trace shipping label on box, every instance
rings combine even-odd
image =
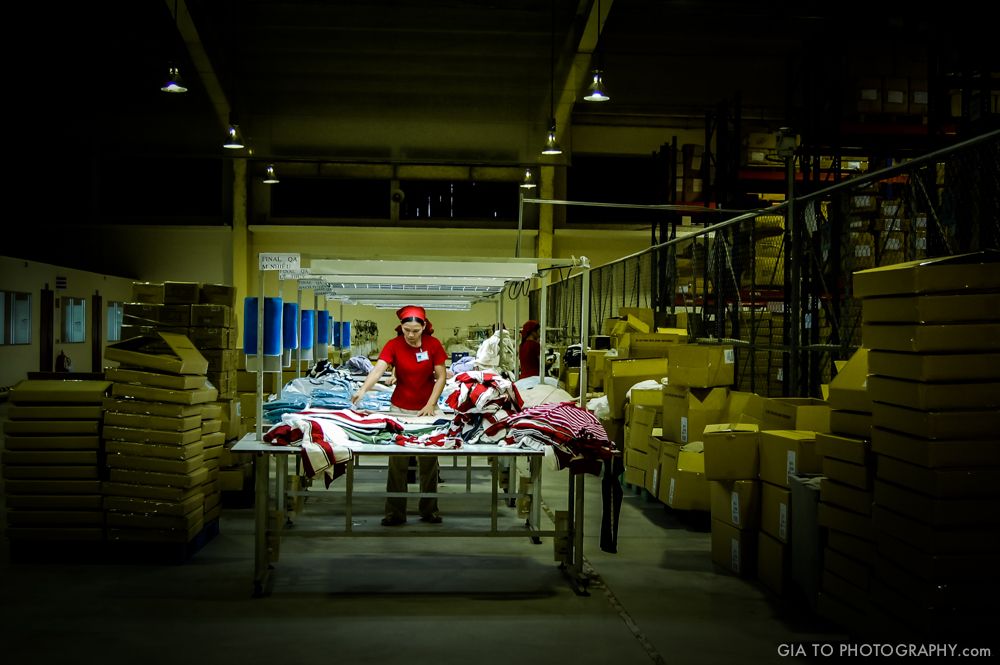
[[[776,486],[768,482],[763,482],[761,490],[761,530],[776,538],[783,543],[787,543],[790,536],[790,490]]]

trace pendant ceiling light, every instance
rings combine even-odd
[[[550,115],[548,131],[546,141],[542,151],[543,155],[557,155],[562,154],[562,150],[557,141],[557,129],[554,111],[554,92],[555,58],[555,0],[552,0],[551,7],[550,63]]]
[[[274,165],[272,164],[268,164],[265,169],[265,175],[262,181],[265,184],[278,184],[280,181],[277,176]]]
[[[584,96],[585,101],[598,102],[602,102],[611,100],[606,90],[603,78],[604,73],[602,68],[603,54],[600,46],[600,42],[602,30],[602,22],[601,5],[600,0],[597,1],[597,36],[595,41],[594,62],[594,66],[591,72],[591,78],[588,87],[588,94]]]
[[[166,78],[160,89],[161,91],[169,93],[183,93],[188,91],[188,88],[185,86],[180,73],[179,67],[172,63],[168,67],[168,73]],[[175,29],[177,29],[178,23],[178,2],[175,0],[173,13],[175,21]]]
[[[245,147],[245,143],[238,124],[231,122],[227,130],[226,136],[223,147],[227,149],[241,149]]]
[[[531,169],[525,169],[524,177],[519,187],[526,190],[535,189],[537,185],[535,181],[534,176]]]

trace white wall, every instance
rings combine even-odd
[[[55,298],[72,297],[82,298],[86,301],[87,338],[83,343],[61,343],[61,306],[55,309],[55,332],[54,359],[62,350],[71,358],[74,371],[84,372],[101,371],[91,367],[91,352],[90,325],[95,313],[91,311],[91,296],[98,292],[102,297],[104,306],[98,316],[102,317],[106,347],[107,302],[126,302],[131,298],[131,280],[84,271],[59,267],[49,264],[0,256],[0,290],[31,293],[31,343],[27,345],[0,345],[0,386],[14,385],[27,377],[27,371],[39,371],[40,333],[40,293],[47,286],[55,291]],[[66,277],[67,288],[56,290],[56,277]]]

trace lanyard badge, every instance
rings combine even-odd
[[[427,361],[429,358],[429,353],[422,350],[416,353],[416,361],[419,362]]]

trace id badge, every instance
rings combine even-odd
[[[421,362],[425,361],[429,359],[429,352],[425,351],[421,351],[416,353],[416,361]]]

